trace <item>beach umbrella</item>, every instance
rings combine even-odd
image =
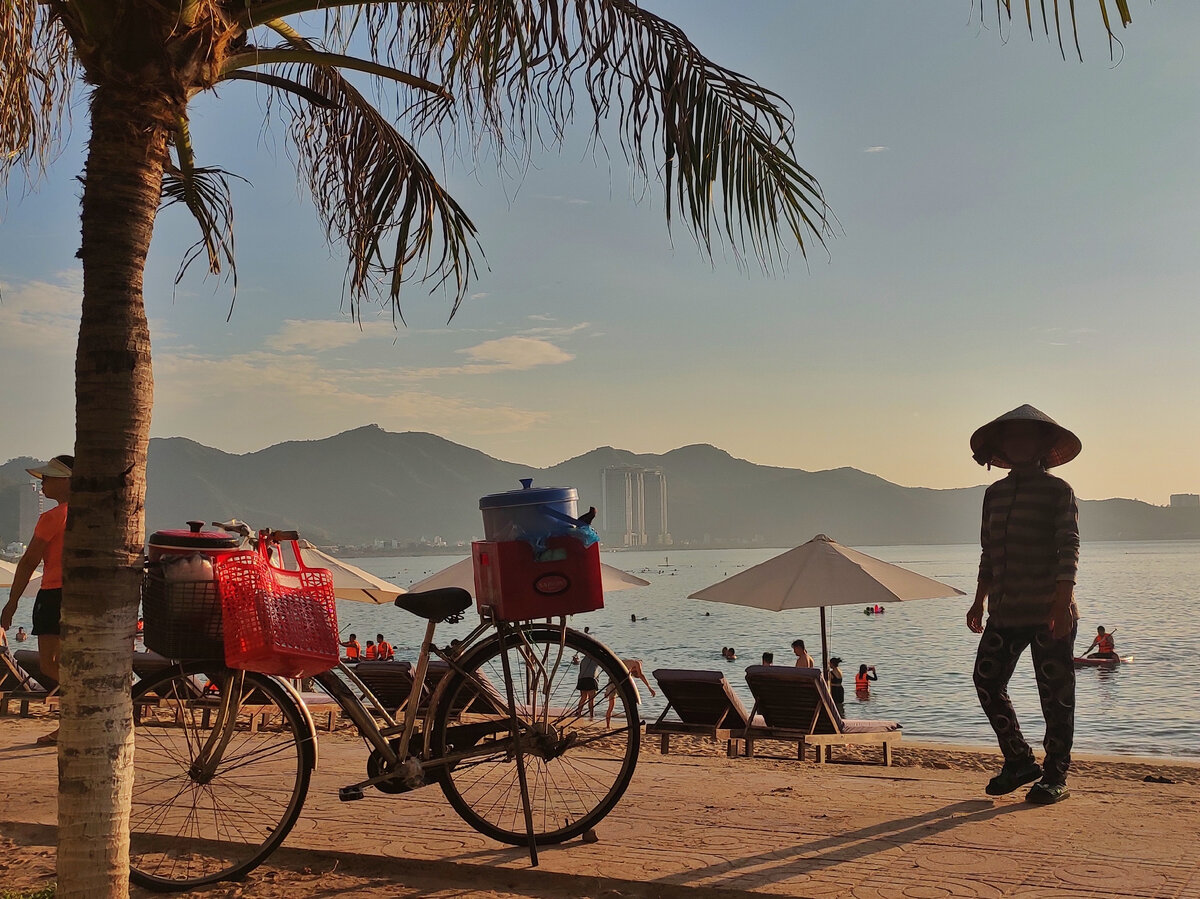
[[[467,590],[473,597],[475,588],[472,558],[466,558],[412,585],[410,590],[414,592],[450,587],[459,587]],[[650,585],[648,581],[601,562],[602,588],[604,592],[611,592]]]
[[[836,605],[868,605],[965,595],[956,588],[844,546],[822,534],[802,545],[692,594],[690,598],[778,611],[789,609],[820,608],[821,617],[823,671],[828,669],[828,644],[825,608]]]
[[[305,540],[298,543],[302,561],[307,567],[328,569],[332,573],[335,596],[339,599],[376,604],[393,603],[396,597],[408,591],[359,568],[329,555],[317,549]]]
[[[12,584],[16,569],[15,565],[4,560],[0,559],[0,594],[6,602],[7,594]],[[34,597],[40,588],[41,580],[41,572],[37,571],[31,578],[21,597]]]

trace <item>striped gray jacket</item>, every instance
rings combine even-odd
[[[979,581],[988,586],[988,620],[999,627],[1024,627],[1045,623],[1050,616],[1057,581],[1076,582],[1080,543],[1077,504],[1072,488],[1065,481],[1042,470],[1021,472],[1012,472],[986,489],[983,505]],[[1072,614],[1078,619],[1078,611],[1073,603]]]

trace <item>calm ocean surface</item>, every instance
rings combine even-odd
[[[1113,670],[1079,669],[1076,748],[1092,752],[1200,757],[1200,702],[1195,685],[1195,657],[1200,645],[1200,541],[1087,544],[1083,547],[1077,596],[1082,616],[1076,650],[1083,651],[1101,624],[1113,632],[1120,655],[1134,654],[1136,661]],[[645,577],[652,586],[608,594],[605,609],[573,618],[572,626],[590,630],[622,657],[643,659],[647,672],[657,667],[721,669],[750,706],[742,672],[765,651],[774,651],[777,662],[792,664],[791,639],[802,638],[819,660],[820,638],[818,610],[770,612],[686,599],[687,595],[783,551],[775,549],[604,553],[604,562]],[[876,664],[880,680],[862,703],[848,690],[847,716],[901,720],[906,737],[967,744],[991,744],[994,738],[977,705],[970,676],[977,638],[965,628],[964,618],[970,597],[890,604],[883,616],[866,616],[858,606],[831,608],[830,652],[842,656],[848,682],[859,663]],[[973,593],[979,549],[971,545],[863,547],[858,549]],[[383,631],[403,658],[415,658],[422,622],[394,607],[342,602],[338,608],[343,633],[356,632],[362,641]],[[354,559],[363,568],[405,587],[457,561],[454,556]],[[1009,688],[1028,739],[1039,744],[1044,730],[1030,662],[1026,653]],[[661,697],[650,698],[643,692],[646,719],[662,711]],[[469,620],[439,631],[439,643],[466,631]],[[722,645],[734,645],[740,659],[728,663],[719,656]]]

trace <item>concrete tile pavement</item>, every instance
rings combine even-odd
[[[994,801],[981,793],[985,777],[977,771],[838,765],[817,766],[792,760],[750,759],[644,754],[631,788],[619,806],[598,828],[599,841],[541,848],[541,867],[531,873],[526,850],[502,846],[474,832],[455,815],[436,786],[396,797],[375,793],[356,803],[339,803],[336,788],[359,778],[366,758],[360,743],[341,734],[321,735],[321,758],[303,814],[285,847],[324,854],[394,858],[399,866],[434,866],[485,883],[522,878],[562,878],[564,882],[637,885],[636,895],[720,894],[897,899],[1016,896],[1031,899],[1083,899],[1089,897],[1200,899],[1200,855],[1194,847],[1200,789],[1195,783],[1155,784],[1090,775],[1072,778],[1072,799],[1055,807],[1029,807],[1015,795]],[[0,821],[53,825],[54,796],[39,796],[29,785],[52,783],[55,754],[31,742],[46,727],[5,722],[0,737]]]

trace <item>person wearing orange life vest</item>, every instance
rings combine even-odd
[[[359,661],[361,657],[361,646],[355,634],[351,633],[348,641],[338,644],[346,649],[345,661],[351,663],[355,663]]]
[[[374,661],[378,659],[378,651],[374,641],[368,640],[363,655],[364,660],[369,661]]]
[[[1119,657],[1115,650],[1115,643],[1110,633],[1107,633],[1103,626],[1097,626],[1097,636],[1085,651],[1084,656],[1094,648],[1098,651],[1091,658],[1118,659]]]
[[[381,661],[390,661],[395,659],[394,650],[391,644],[387,642],[382,634],[377,634],[376,641],[377,658]]]
[[[878,680],[878,678],[875,667],[861,664],[858,672],[855,676],[855,687],[856,695],[861,699],[869,698],[869,682]]]

